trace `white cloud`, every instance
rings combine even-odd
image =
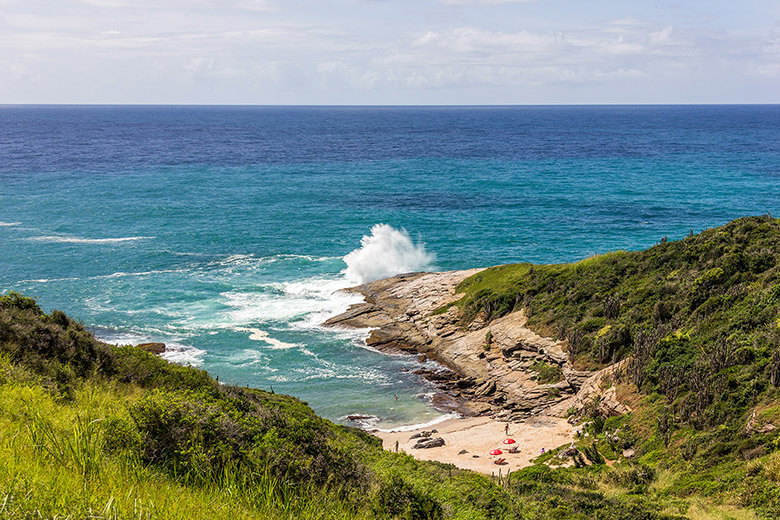
[[[65,92],[89,93],[88,85],[100,85],[100,92],[135,92],[150,103],[160,91],[188,97],[187,102],[205,95],[215,102],[233,102],[228,96],[241,94],[243,103],[262,92],[257,102],[280,100],[301,103],[330,99],[351,102],[351,94],[374,103],[386,102],[388,93],[406,92],[403,101],[434,100],[477,89],[517,93],[554,88],[577,95],[589,88],[605,97],[651,85],[660,92],[679,92],[679,84],[705,84],[731,92],[742,92],[748,83],[777,79],[780,45],[776,27],[770,23],[773,8],[738,30],[704,9],[656,9],[628,3],[617,12],[599,12],[599,5],[563,0],[554,3],[529,0],[399,0],[389,1],[225,0],[0,0],[0,96],[5,100],[26,99],[43,102],[21,87],[35,84],[53,97]],[[483,7],[504,4],[500,10]],[[478,102],[464,97],[461,102]],[[72,101],[99,101],[79,98]]]

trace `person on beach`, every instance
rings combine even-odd
[[[509,424],[508,422],[505,426],[505,435],[508,435],[509,433]]]

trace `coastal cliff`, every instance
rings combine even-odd
[[[439,407],[453,409],[467,415],[488,415],[511,421],[517,421],[541,414],[562,417],[582,408],[599,392],[599,384],[586,384],[589,379],[600,380],[598,371],[581,371],[572,367],[565,342],[541,336],[527,327],[527,317],[522,309],[486,323],[478,318],[464,328],[461,309],[455,303],[462,297],[456,292],[459,284],[484,269],[471,269],[460,271],[406,274],[372,282],[350,289],[364,295],[365,303],[352,305],[347,311],[326,321],[327,326],[373,329],[366,340],[367,345],[382,351],[418,354],[421,362],[428,359],[437,361],[447,368],[436,370],[420,368],[416,372],[437,384],[444,392],[433,400]],[[624,413],[631,410],[614,398],[614,391],[602,399],[602,406],[616,413]]]

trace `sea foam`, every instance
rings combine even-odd
[[[166,345],[166,350],[159,356],[169,361],[183,365],[188,365],[197,367],[202,365],[206,351],[192,346],[174,342],[168,342]]]
[[[361,247],[347,254],[343,259],[347,266],[345,273],[345,279],[357,283],[364,283],[404,273],[431,269],[435,256],[427,251],[422,243],[415,244],[405,229],[396,229],[387,224],[376,224],[371,229],[371,234],[361,237]]]

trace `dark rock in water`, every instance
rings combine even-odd
[[[137,345],[137,347],[147,352],[155,354],[163,354],[166,350],[166,345],[163,343],[142,343]]]
[[[420,439],[413,447],[413,449],[425,449],[443,446],[445,445],[444,439],[440,437],[432,438]]]
[[[370,420],[375,418],[375,416],[369,415],[360,415],[356,414],[354,415],[347,415],[346,418],[347,419],[351,421],[361,421]]]

